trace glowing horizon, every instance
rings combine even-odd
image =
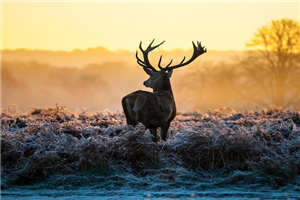
[[[245,50],[245,44],[253,35],[257,29],[275,19],[288,18],[299,20],[299,1],[286,2],[280,1],[265,1],[261,3],[239,3],[232,1],[214,1],[210,3],[206,1],[190,1],[186,2],[178,1],[172,2],[168,1],[163,3],[148,0],[138,3],[129,0],[120,2],[92,1],[85,2],[77,0],[78,1],[53,1],[26,2],[20,1],[2,2],[2,24],[1,33],[3,41],[0,45],[0,49],[26,49],[59,50],[70,51],[76,49],[87,49],[101,46],[110,50],[135,50],[140,40],[148,42],[154,38],[158,41],[166,40],[166,44],[161,48],[166,49],[190,49],[192,40],[201,40],[209,49],[220,50]]]

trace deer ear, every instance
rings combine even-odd
[[[172,76],[173,70],[168,70],[167,73],[167,77],[170,78]]]

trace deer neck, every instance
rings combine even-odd
[[[156,88],[153,88],[153,93],[160,94],[169,93],[173,98],[173,94],[171,84],[169,79],[165,79],[167,80],[164,80],[162,84],[161,83],[160,87]]]

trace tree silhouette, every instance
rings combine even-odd
[[[253,38],[245,45],[248,47],[253,48],[258,51],[252,51],[249,61],[256,62],[252,65],[257,67],[259,62],[260,70],[269,77],[269,87],[272,103],[279,106],[286,106],[292,103],[299,97],[300,87],[299,83],[300,81],[294,78],[296,73],[299,73],[300,69],[300,23],[294,20],[285,18],[278,20],[274,20],[270,23],[262,27],[255,33]]]

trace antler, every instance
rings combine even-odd
[[[185,60],[185,55],[184,57],[180,63],[176,65],[170,66],[173,60],[173,59],[163,68],[161,65],[162,56],[161,55],[158,63],[158,67],[162,70],[171,70],[187,65],[197,58],[199,56],[207,52],[207,49],[203,46],[200,44],[202,43],[197,41],[197,45],[196,46],[194,42],[192,42],[193,46],[193,54],[191,58],[188,61],[184,62]]]
[[[149,74],[150,73],[154,71],[157,71],[150,63],[148,56],[148,53],[161,45],[166,41],[163,41],[160,43],[154,46],[151,46],[153,43],[155,39],[152,40],[152,41],[145,50],[142,47],[142,42],[140,42],[139,47],[139,48],[143,55],[144,60],[141,60],[138,56],[138,51],[136,51],[136,53],[137,63],[144,68],[145,72]],[[150,70],[152,71],[147,71]]]

